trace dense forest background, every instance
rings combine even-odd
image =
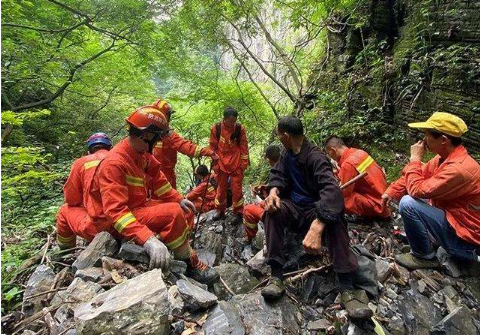
[[[55,214],[62,201],[62,187],[73,160],[86,153],[85,141],[92,132],[105,131],[117,142],[125,135],[124,118],[136,107],[147,104],[160,97],[167,99],[176,110],[171,126],[183,136],[207,146],[211,125],[220,120],[224,106],[232,106],[240,110],[240,122],[246,126],[250,148],[251,165],[247,172],[246,185],[264,179],[268,171],[262,159],[263,147],[274,141],[273,130],[277,118],[293,113],[304,120],[309,138],[320,145],[327,135],[336,134],[345,137],[348,143],[364,147],[385,167],[390,180],[396,178],[403,165],[410,140],[419,134],[407,133],[405,122],[424,117],[437,110],[452,112],[464,118],[470,128],[466,141],[468,148],[478,157],[480,150],[480,23],[478,19],[480,1],[428,0],[415,1],[405,0],[268,0],[194,0],[190,1],[160,0],[2,0],[2,269],[2,313],[15,307],[24,289],[13,281],[27,274],[20,264],[39,250],[53,230]],[[181,192],[190,187],[192,168],[200,162],[182,157],[177,168]]]

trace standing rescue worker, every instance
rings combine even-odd
[[[195,178],[198,182],[197,186],[190,191],[186,196],[187,199],[193,202],[197,211],[204,213],[213,210],[215,206],[214,202],[216,194],[217,184],[214,173],[209,173],[207,166],[203,165],[199,165],[195,171]]]
[[[390,217],[390,210],[382,205],[382,196],[388,186],[385,175],[382,169],[368,153],[360,149],[352,148],[347,147],[342,139],[336,136],[331,136],[325,142],[325,150],[330,157],[338,163],[339,169],[338,173],[341,185],[346,183],[360,174],[365,173],[365,175],[351,185],[342,190],[345,203],[345,213],[366,217],[377,217],[386,218]]]
[[[216,213],[213,219],[218,220],[224,217],[227,203],[227,198],[228,180],[230,177],[230,185],[232,192],[233,212],[236,214],[238,223],[240,223],[243,215],[244,202],[242,186],[244,172],[247,168],[249,164],[249,159],[248,144],[245,129],[242,125],[236,122],[238,115],[237,110],[231,107],[227,107],[224,112],[222,122],[212,125],[210,139],[210,149],[219,157],[216,169],[218,186],[215,204]]]
[[[202,148],[188,140],[185,139],[176,132],[172,131],[160,141],[158,141],[153,151],[153,155],[161,164],[161,169],[173,188],[176,189],[176,177],[175,168],[177,161],[178,152],[192,158],[196,158],[205,156],[212,157],[213,153],[208,147]],[[158,99],[152,104],[166,115],[168,123],[171,119],[171,115],[175,112],[170,105],[164,99]]]
[[[116,231],[127,239],[133,239],[138,245],[143,245],[150,258],[150,268],[159,267],[167,270],[169,263],[169,254],[168,249],[172,250],[175,258],[186,261],[187,265],[187,275],[202,283],[210,283],[218,277],[217,272],[199,260],[196,252],[191,249],[189,242],[190,225],[187,221],[193,222],[194,205],[188,200],[183,198],[170,184],[161,170],[160,164],[151,154],[156,143],[168,134],[169,130],[165,114],[157,108],[152,106],[145,106],[137,109],[126,119],[129,126],[129,135],[115,146],[99,167],[98,172],[98,184],[102,200],[104,212]]]
[[[104,132],[92,134],[87,141],[88,151],[89,155],[79,158],[72,164],[71,171],[63,189],[64,193],[65,203],[60,209],[57,215],[57,241],[60,249],[66,249],[75,247],[77,235],[89,241],[93,239],[97,232],[94,224],[87,214],[87,209],[96,205],[90,199],[89,192],[95,172],[95,168],[105,157],[112,146],[111,140]],[[101,205],[99,211],[102,212]]]
[[[258,231],[258,225],[264,214],[265,201],[263,200],[258,203],[254,204],[247,204],[244,209],[244,215],[243,222],[246,234],[246,241],[244,242],[250,243],[256,235]],[[271,168],[277,163],[280,158],[281,152],[280,146],[276,145],[269,145],[265,151],[265,158]],[[253,192],[255,197],[258,196],[262,199],[265,199],[268,195],[267,186],[265,185],[257,185],[253,187]]]
[[[436,112],[425,122],[410,123],[409,127],[420,129],[425,132],[424,140],[412,145],[410,151],[410,163],[403,169],[401,178],[390,185],[383,197],[386,206],[392,198],[400,201],[399,210],[405,225],[405,230],[411,249],[411,253],[396,255],[395,258],[398,263],[410,269],[431,268],[439,266],[432,238],[436,245],[442,246],[452,257],[478,265],[480,261],[480,165],[468,153],[462,142],[461,136],[468,130],[464,121],[458,117],[448,113]],[[427,148],[437,155],[425,164],[421,163]]]

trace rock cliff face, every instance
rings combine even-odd
[[[470,127],[465,141],[471,152],[480,156],[480,1],[430,0],[413,1],[409,0],[372,0],[363,5],[357,12],[365,17],[366,22],[360,25],[350,25],[351,17],[342,17],[336,24],[336,29],[331,29],[328,36],[329,42],[329,60],[323,70],[314,71],[311,80],[317,80],[318,93],[326,88],[330,90],[342,85],[342,89],[347,91],[347,107],[350,114],[366,111],[375,115],[381,114],[383,119],[399,128],[404,128],[405,124],[414,120],[423,119],[435,111],[444,111],[453,113],[463,118]]]

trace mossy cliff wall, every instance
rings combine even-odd
[[[470,129],[464,139],[470,151],[478,156],[480,152],[480,0],[463,1],[445,0],[395,0],[375,1],[365,1],[354,15],[343,15],[335,30],[331,28],[328,36],[330,49],[328,65],[311,76],[317,81],[317,92],[342,88],[348,92],[345,98],[348,114],[365,113],[392,125],[394,129],[405,129],[408,122],[424,119],[435,111],[446,111],[457,115],[464,119]]]

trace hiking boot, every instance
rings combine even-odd
[[[368,306],[369,298],[364,290],[346,290],[341,295],[341,301],[343,305],[347,311],[349,317],[353,320],[365,320],[369,319],[373,316],[373,312]]]
[[[196,251],[192,251],[190,258],[187,261],[187,266],[186,275],[200,283],[208,285],[218,279],[219,275],[216,270],[209,266],[198,258]]]
[[[265,300],[269,300],[272,301],[280,299],[285,293],[286,289],[284,283],[280,278],[276,277],[272,277],[269,281],[267,285],[264,289],[262,289],[261,293]]]
[[[435,258],[431,259],[431,260],[419,258],[410,253],[406,253],[406,254],[395,255],[395,259],[397,263],[411,270],[420,269],[438,268],[440,265],[437,259]]]
[[[216,211],[212,218],[213,221],[217,221],[221,220],[225,218],[225,213],[217,210]]]

